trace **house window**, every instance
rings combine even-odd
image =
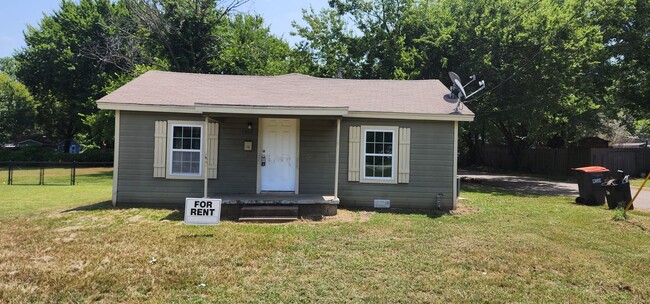
[[[170,175],[187,176],[200,176],[202,172],[201,168],[202,148],[202,126],[198,125],[179,125],[171,125],[171,140]]]
[[[362,181],[369,182],[384,182],[391,183],[396,182],[396,171],[397,157],[396,153],[397,149],[397,127],[380,127],[364,126],[362,129],[363,141],[362,166]]]

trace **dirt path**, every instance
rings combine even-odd
[[[482,172],[459,170],[459,175],[461,178],[461,183],[465,182],[477,183],[485,185],[514,191],[528,194],[541,195],[578,196],[578,185],[574,182],[570,182],[554,181],[541,178],[519,175],[515,175],[497,174]],[[634,203],[635,209],[642,209],[650,211],[650,190],[646,187],[641,192]],[[632,197],[637,192],[638,188],[632,186]]]

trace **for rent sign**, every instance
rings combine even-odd
[[[220,221],[221,199],[195,198],[186,198],[184,220],[185,224],[202,225],[218,225]]]

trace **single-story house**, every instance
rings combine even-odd
[[[31,139],[26,139],[16,143],[15,146],[20,147],[43,146],[44,145],[43,142],[37,140]]]
[[[459,121],[473,121],[474,115],[467,107],[455,112],[457,100],[449,98],[449,90],[439,80],[358,80],[312,77],[299,74],[276,76],[249,76],[213,75],[150,71],[97,101],[99,109],[115,110],[115,148],[113,190],[113,205],[132,205],[180,206],[189,197],[222,198],[224,206],[251,203],[258,205],[270,204],[327,205],[330,210],[337,205],[362,207],[385,206],[400,208],[455,209],[458,190],[456,181]]]

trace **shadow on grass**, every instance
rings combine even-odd
[[[77,207],[63,211],[62,213],[77,211],[87,211],[110,210],[121,210],[138,209],[143,208],[155,210],[166,210],[171,212],[159,220],[161,221],[167,220],[170,221],[184,221],[183,214],[180,210],[176,209],[171,209],[168,207],[158,207],[150,205],[142,206],[134,206],[122,207],[118,206],[114,207],[111,201],[105,201],[83,206]]]
[[[62,213],[77,211],[119,210],[138,209],[142,208],[156,210],[165,210],[170,212],[165,216],[159,219],[161,221],[173,221],[177,222],[184,221],[184,214],[182,210],[177,208],[161,207],[150,204],[139,204],[131,205],[127,207],[113,206],[111,201],[104,201],[97,203],[77,207],[63,211]],[[433,219],[439,218],[445,215],[450,215],[450,213],[446,211],[423,209],[401,208],[381,209],[357,207],[349,207],[343,206],[339,209],[348,210],[354,212],[358,212],[362,211],[374,213],[399,214],[410,215],[425,215],[430,218]],[[309,215],[305,216],[302,216],[302,219],[318,222],[325,220],[326,217],[318,215],[314,216]],[[236,221],[238,217],[226,216],[222,216],[221,221]]]
[[[180,239],[188,239],[205,238],[210,238],[214,237],[214,234],[191,234],[189,235],[180,235],[175,238]]]
[[[111,171],[104,171],[106,172],[88,173],[78,174],[77,173],[76,178],[83,177],[90,177],[95,178],[99,177],[108,178],[112,178],[113,176],[113,172]]]
[[[342,209],[348,210],[353,212],[357,212],[361,211],[377,213],[393,214],[416,215],[425,215],[430,218],[435,219],[450,214],[449,212],[438,210],[423,209],[407,208],[401,208],[379,209],[374,208],[354,207],[342,206],[341,210]]]
[[[497,196],[516,196],[528,198],[536,198],[542,196],[556,196],[560,197],[564,196],[569,197],[572,196],[568,194],[564,195],[558,195],[538,193],[533,193],[529,192],[525,189],[510,189],[499,186],[495,186],[487,184],[480,182],[469,181],[465,180],[461,187],[460,197],[464,192],[474,193],[478,193],[489,194]]]
[[[461,197],[463,193],[474,193],[487,194],[495,196],[513,196],[525,198],[537,198],[545,196],[548,197],[559,197],[557,198],[565,197],[576,198],[569,195],[549,195],[537,194],[523,193],[518,190],[506,189],[499,187],[492,186],[474,183],[464,183],[461,193]],[[570,205],[574,205],[595,208],[602,208],[607,209],[605,204],[601,205],[595,205],[579,204],[574,201],[576,200],[572,200],[566,204]]]
[[[96,203],[88,205],[82,206],[77,207],[63,211],[62,213],[64,213],[76,211],[93,211],[100,210],[117,209],[112,206],[112,202],[110,201],[104,201],[102,202]]]
[[[161,219],[161,221],[165,220],[172,221],[183,221],[184,219],[184,215],[182,211],[175,209],[177,210],[172,210],[167,216]]]
[[[462,187],[469,184],[477,184],[506,190],[511,193],[515,193],[519,195],[540,196],[574,196],[579,194],[576,183],[568,183],[564,181],[554,181],[546,179],[541,179],[529,176],[496,176],[483,173],[476,173],[472,172],[471,175],[461,176]]]

